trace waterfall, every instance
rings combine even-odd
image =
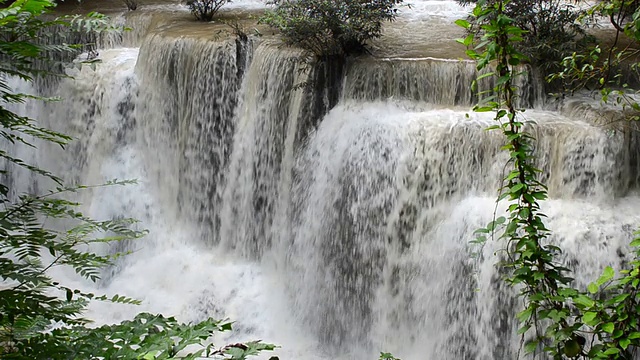
[[[220,233],[220,239],[226,248],[238,248],[240,252],[248,256],[260,256],[265,248],[269,248],[275,235],[271,232],[276,228],[284,228],[286,224],[275,226],[274,221],[279,212],[286,219],[286,208],[290,196],[288,192],[291,187],[294,153],[299,119],[302,113],[303,90],[299,86],[307,80],[299,61],[301,52],[277,48],[275,44],[260,44],[253,55],[254,59],[247,72],[243,88],[243,97],[237,113],[237,130],[234,136],[233,154],[228,172],[229,176],[224,195],[222,226]]]
[[[478,80],[477,90],[473,91],[471,85],[479,76],[474,62],[445,59],[431,58],[385,58],[381,61],[370,59],[356,60],[348,70],[346,78],[345,95],[346,99],[369,100],[378,100],[391,98],[398,100],[403,99],[447,106],[456,105],[469,107],[476,104],[479,100],[476,94],[489,92],[494,86],[493,82],[491,77]],[[516,82],[520,92],[517,106],[529,108],[542,105],[544,97],[544,86],[531,69],[523,69],[523,74],[518,76]]]
[[[504,172],[505,154],[498,151],[502,140],[499,135],[484,131],[492,117],[472,114],[468,120],[464,111],[423,109],[386,102],[371,103],[347,103],[334,109],[323,121],[299,161],[301,179],[294,190],[294,197],[298,200],[291,247],[287,252],[292,269],[291,284],[299,316],[329,344],[364,343],[369,348],[384,338],[401,353],[409,349],[421,349],[408,358],[417,358],[417,353],[430,354],[431,358],[511,358],[512,345],[519,343],[509,338],[516,324],[493,325],[499,317],[512,322],[515,305],[508,288],[502,285],[494,268],[496,248],[485,251],[486,261],[480,267],[487,272],[485,283],[474,283],[470,245],[474,230],[490,220],[495,207],[492,197]],[[549,155],[539,159],[541,169],[549,169],[550,195],[559,200],[550,201],[548,212],[559,212],[568,203],[577,212],[551,217],[549,226],[556,231],[557,240],[573,259],[584,258],[572,242],[576,241],[571,229],[562,225],[574,216],[579,219],[594,209],[584,212],[573,204],[587,198],[606,202],[624,190],[621,173],[629,171],[625,136],[611,135],[595,126],[564,118],[554,113],[534,110],[526,113],[527,119],[538,121],[539,153]],[[630,237],[633,215],[623,221],[613,221],[619,248]],[[492,297],[474,293],[475,286],[495,293]],[[481,354],[487,348],[501,353]],[[486,316],[485,321],[478,321],[478,316]]]
[[[161,312],[192,322],[209,316],[234,319],[236,331],[215,343],[260,339],[283,346],[278,352],[282,359],[373,359],[383,350],[405,359],[514,359],[519,345],[514,314],[521,305],[495,266],[503,244],[491,240],[483,249],[470,245],[475,230],[506,210],[494,202],[508,155],[501,151],[502,135],[483,130],[494,121],[491,114],[474,114],[469,108],[477,99],[468,84],[479,76],[471,62],[433,57],[366,57],[342,63],[313,64],[301,61],[302,52],[268,36],[243,39],[216,34],[219,24],[192,24],[180,17],[174,24],[167,14],[152,10],[124,15],[118,22],[135,26],[137,30],[102,40],[97,66],[66,69],[71,77],[30,87],[12,78],[11,87],[61,96],[65,101],[45,104],[30,102],[14,109],[38,119],[41,124],[75,138],[66,150],[43,144],[38,152],[12,145],[8,151],[61,175],[69,183],[95,184],[114,179],[138,179],[137,185],[96,189],[80,195],[86,213],[97,218],[135,217],[150,235],[125,247],[133,253],[106,271],[100,284],[85,284],[59,269],[55,276],[92,291],[117,293],[142,299],[142,307],[94,304],[89,315],[99,322],[117,321],[143,310]],[[519,79],[523,116],[535,137],[536,162],[551,199],[542,203],[554,241],[566,251],[563,259],[575,272],[577,284],[584,287],[607,265],[618,267],[628,259],[627,244],[639,223],[637,189],[639,149],[636,132],[623,126],[601,122],[596,104],[580,98],[566,102],[555,111],[547,110],[539,78],[531,71]],[[42,192],[51,184],[18,169],[6,177],[19,192]],[[441,20],[462,9],[449,1],[418,1],[418,9],[442,9],[435,15]],[[241,7],[254,8],[257,2],[246,0]],[[183,6],[170,10],[187,17]],[[491,82],[480,82],[480,89],[491,89]],[[419,21],[423,13],[400,21]]]
[[[219,187],[224,181],[224,170],[229,160],[234,129],[234,113],[238,99],[237,93],[240,83],[239,70],[246,66],[236,55],[238,43],[230,42],[213,42],[195,38],[177,39],[154,34],[146,38],[138,63],[137,69],[145,86],[141,87],[141,102],[135,114],[144,130],[141,134],[148,158],[146,162],[155,164],[156,178],[160,182],[157,186],[172,198],[167,200],[178,204],[178,210],[186,221],[194,220],[205,229],[219,228],[218,221],[214,208],[219,204]],[[211,236],[211,230],[203,231],[203,236]]]

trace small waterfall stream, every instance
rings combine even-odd
[[[472,248],[473,231],[504,210],[494,203],[506,159],[500,135],[483,130],[492,122],[491,114],[468,113],[476,99],[468,85],[478,75],[470,62],[429,57],[367,58],[346,62],[337,106],[324,115],[330,104],[327,94],[305,85],[324,70],[295,61],[302,53],[271,38],[251,38],[247,42],[173,27],[151,10],[119,19],[141,26],[135,33],[103,40],[98,67],[68,70],[75,79],[64,79],[41,90],[59,95],[63,103],[29,104],[18,110],[40,120],[43,124],[77,139],[65,151],[43,144],[37,154],[16,146],[12,151],[62,176],[71,183],[98,183],[113,179],[138,179],[138,185],[93,190],[81,196],[87,213],[97,218],[136,217],[150,232],[146,238],[129,246],[133,253],[107,272],[98,285],[85,284],[63,272],[57,275],[81,286],[142,299],[142,307],[97,304],[89,315],[101,322],[117,321],[143,310],[163,312],[190,322],[210,316],[236,320],[236,331],[217,342],[261,339],[278,344],[281,359],[372,359],[383,350],[405,359],[512,359],[518,346],[513,315],[519,304],[494,267],[501,244],[492,241],[483,249]],[[526,119],[535,123],[536,152],[551,199],[542,205],[555,242],[566,250],[565,261],[575,269],[578,284],[587,284],[605,265],[619,266],[626,258],[626,245],[639,223],[637,185],[640,146],[633,131],[593,123],[587,106],[568,104],[559,111],[544,110],[543,91],[533,75],[520,80]],[[419,1],[417,7],[443,20],[462,11],[452,1]],[[18,170],[9,179],[21,191],[40,191],[48,185]],[[422,17],[414,15],[400,19],[399,28]]]

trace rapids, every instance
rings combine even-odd
[[[106,271],[98,284],[87,284],[61,270],[55,275],[77,286],[111,294],[115,293],[141,299],[142,307],[94,304],[89,315],[100,323],[121,320],[143,310],[175,315],[187,322],[210,316],[235,320],[235,331],[215,343],[259,339],[282,346],[275,352],[283,359],[375,359],[381,350],[405,359],[514,359],[518,344],[513,315],[518,306],[512,290],[502,283],[494,265],[500,244],[490,242],[483,250],[470,246],[474,231],[504,209],[495,205],[496,190],[504,173],[505,154],[498,151],[503,139],[483,129],[491,123],[491,114],[471,114],[470,107],[477,99],[468,86],[478,75],[472,63],[459,59],[463,52],[452,40],[461,34],[451,22],[467,11],[452,1],[415,1],[373,46],[376,56],[347,62],[335,88],[340,91],[330,112],[332,92],[297,85],[322,78],[322,69],[308,68],[296,61],[301,51],[284,46],[268,34],[243,42],[218,32],[224,25],[192,23],[183,4],[144,4],[138,11],[115,18],[135,30],[100,40],[98,66],[67,69],[72,78],[36,89],[12,79],[15,89],[59,95],[64,101],[47,105],[30,103],[18,110],[76,139],[66,151],[43,144],[37,153],[15,145],[12,153],[63,176],[70,183],[94,184],[113,179],[138,179],[138,185],[93,190],[81,196],[86,212],[96,218],[135,217],[150,235],[128,247],[100,250],[134,252]],[[584,286],[606,265],[620,266],[632,232],[640,223],[637,189],[639,152],[637,135],[628,130],[605,126],[593,120],[594,108],[583,100],[551,109],[535,76],[520,79],[526,119],[535,122],[536,149],[551,198],[543,206],[554,241],[566,250],[566,262],[576,269],[576,280]],[[50,185],[16,169],[10,179],[16,191],[40,191]],[[259,0],[240,0],[227,12],[251,12],[264,7]]]

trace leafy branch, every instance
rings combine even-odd
[[[629,269],[620,271],[621,276],[616,279],[614,269],[608,266],[602,275],[584,291],[571,287],[570,270],[556,260],[563,250],[549,242],[550,231],[544,224],[539,202],[547,199],[547,187],[537,179],[541,170],[536,168],[532,144],[533,136],[526,131],[521,112],[514,105],[516,94],[512,79],[517,75],[517,66],[526,59],[513,45],[522,39],[523,30],[513,25],[513,20],[503,13],[509,0],[479,1],[472,14],[482,26],[482,35],[479,40],[472,34],[458,41],[468,47],[467,54],[476,61],[479,70],[493,66],[490,76],[496,77],[496,86],[485,102],[474,107],[474,112],[494,111],[497,124],[488,128],[501,131],[507,140],[502,150],[509,152],[511,170],[503,180],[498,200],[509,200],[508,216],[496,218],[485,227],[476,231],[479,238],[476,242],[481,244],[486,241],[486,235],[502,229],[500,239],[504,239],[507,257],[499,265],[508,271],[507,282],[520,288],[519,297],[524,300],[524,309],[516,315],[521,325],[518,331],[522,336],[525,353],[541,351],[554,358],[629,359],[634,348],[640,347],[640,290],[640,234],[630,243],[636,250]],[[466,20],[458,20],[457,24],[468,29],[472,25]]]
[[[240,360],[264,350],[273,350],[275,346],[257,341],[217,348],[208,342],[214,333],[231,330],[231,322],[209,319],[193,324],[184,324],[171,317],[140,313],[133,320],[91,328],[91,320],[82,316],[91,301],[106,301],[123,304],[139,304],[138,300],[119,295],[98,295],[71,288],[55,280],[50,273],[51,268],[58,266],[68,267],[85,280],[98,281],[104,268],[113,264],[123,253],[101,255],[94,251],[94,244],[137,240],[148,232],[135,229],[136,219],[117,219],[95,220],[80,212],[80,203],[66,199],[77,192],[101,186],[130,185],[135,181],[112,180],[103,185],[91,186],[82,185],[68,186],[55,174],[13,156],[9,150],[0,150],[0,160],[5,166],[0,179],[0,292],[0,358],[25,360],[42,359],[192,359],[207,357]],[[30,83],[43,76],[65,76],[55,71],[61,64],[53,59],[74,55],[84,44],[54,43],[52,27],[63,31],[98,32],[111,29],[107,18],[99,14],[53,18],[48,13],[55,5],[54,0],[16,0],[0,8],[0,136],[8,146],[21,142],[36,151],[35,141],[49,142],[64,147],[72,139],[68,136],[39,126],[35,120],[12,112],[5,105],[28,100],[51,101],[56,99],[18,93],[8,85],[7,78],[12,75]],[[4,180],[11,177],[12,167],[20,167],[53,181],[56,188],[43,194],[13,194],[10,182]]]

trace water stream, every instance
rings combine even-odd
[[[477,75],[472,63],[438,55],[459,51],[437,48],[444,37],[422,33],[422,43],[401,53],[347,62],[338,103],[326,116],[319,109],[328,107],[327,95],[298,85],[313,79],[314,71],[295,60],[301,53],[267,36],[241,42],[227,36],[212,36],[210,24],[196,31],[182,20],[172,23],[168,14],[185,14],[181,5],[165,5],[121,17],[136,32],[103,42],[98,67],[68,70],[75,79],[65,79],[45,90],[64,98],[64,102],[44,105],[28,104],[20,110],[77,139],[65,152],[46,145],[36,154],[20,147],[11,150],[59,174],[72,183],[98,183],[113,179],[138,179],[138,185],[97,189],[81,196],[87,212],[96,218],[135,217],[151,232],[146,238],[128,246],[134,253],[106,271],[100,284],[86,284],[62,271],[57,275],[80,286],[142,299],[141,307],[96,304],[89,315],[99,322],[118,321],[142,310],[174,314],[186,322],[211,317],[234,319],[236,331],[219,341],[262,340],[279,344],[281,359],[374,359],[380,351],[389,351],[404,359],[514,359],[518,344],[512,315],[519,306],[511,290],[501,282],[494,264],[501,244],[492,241],[483,249],[472,248],[473,231],[504,210],[495,205],[496,190],[504,173],[505,154],[498,151],[503,139],[483,129],[491,123],[491,114],[472,114],[469,109],[476,99],[468,85]],[[639,149],[635,133],[594,122],[592,106],[568,103],[558,111],[547,110],[540,84],[532,76],[521,79],[526,119],[535,122],[536,152],[551,198],[542,205],[555,241],[566,250],[566,262],[576,269],[577,283],[586,284],[606,265],[621,266],[631,234],[640,222],[637,189]],[[465,11],[452,1],[416,1],[415,12],[403,15],[374,46],[378,49],[409,27],[433,26],[430,21],[448,22]],[[35,191],[47,186],[27,173],[14,172],[12,180],[19,191]],[[256,1],[248,0],[235,5],[255,9]],[[481,260],[470,255],[481,250]]]

